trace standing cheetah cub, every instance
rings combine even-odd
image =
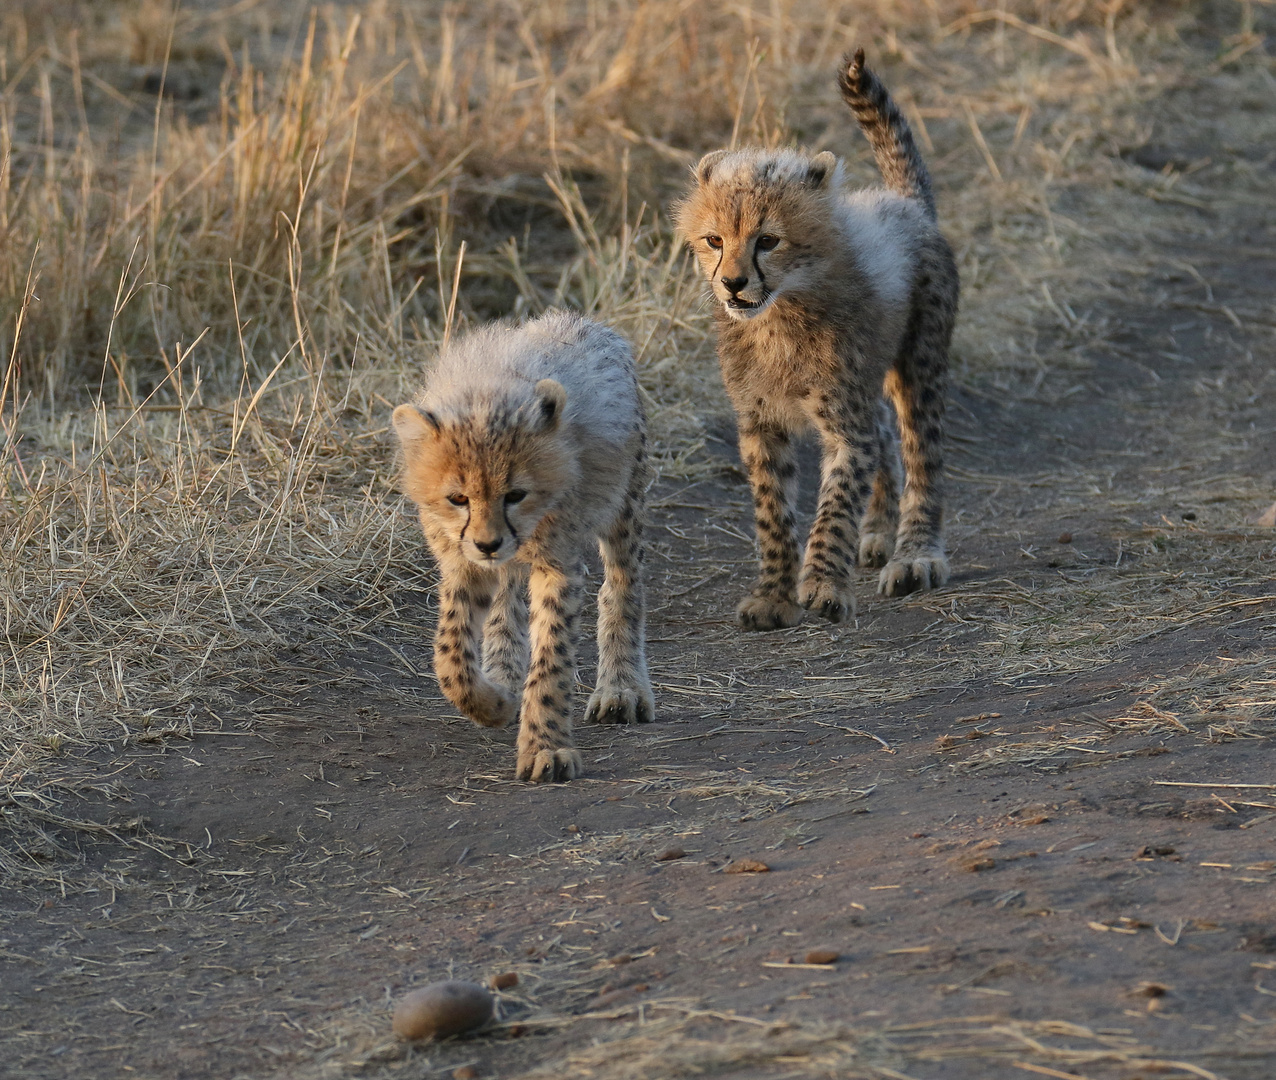
[[[929,177],[907,124],[859,50],[843,60],[838,86],[873,148],[886,188],[844,191],[841,164],[833,154],[759,149],[711,152],[695,167],[695,186],[678,207],[678,224],[712,285],[721,373],[737,414],[740,452],[752,485],[761,561],[758,583],[736,610],[744,628],[762,630],[796,625],[806,607],[837,623],[855,613],[852,583],[855,562],[882,567],[878,591],[893,596],[942,585],[950,575],[942,538],[941,447],[949,343],[957,310],[959,282],[952,250],[938,229]],[[813,425],[822,441],[822,477],[817,510],[800,568],[795,522],[796,464],[793,435]],[[883,393],[893,406],[901,437],[898,441]],[[901,495],[898,480],[901,442],[904,479]]]
[[[459,710],[481,726],[498,727],[519,716],[517,777],[535,782],[572,779],[582,774],[582,759],[572,742],[571,705],[585,550],[595,540],[601,552],[605,576],[599,595],[597,687],[588,704],[585,720],[603,723],[649,722],[654,708],[645,655],[642,528],[647,476],[645,422],[630,347],[618,334],[566,312],[553,311],[522,327],[488,326],[445,349],[418,399],[395,409],[392,419],[404,453],[403,490],[418,506],[421,526],[441,572],[434,666],[442,692]]]

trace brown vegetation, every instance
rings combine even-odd
[[[391,613],[393,589],[426,586],[390,484],[385,418],[448,323],[566,304],[601,316],[634,339],[654,406],[659,461],[668,476],[690,473],[706,419],[725,409],[712,367],[706,313],[663,212],[696,153],[725,142],[794,140],[847,153],[861,178],[872,178],[871,159],[831,90],[830,64],[850,43],[867,43],[914,120],[938,181],[943,224],[960,252],[966,295],[957,353],[965,373],[1044,371],[1031,342],[1039,312],[1068,312],[1064,291],[1080,273],[1072,252],[1103,237],[1052,209],[1052,192],[1078,174],[1103,187],[1121,171],[1113,153],[1134,136],[1130,106],[1175,73],[1175,9],[1073,3],[993,13],[958,4],[842,8],[796,2],[771,9],[593,2],[581,4],[435,6],[339,5],[293,17],[290,4],[202,5],[168,16],[166,5],[19,4],[4,15],[0,120],[0,347],[5,358],[0,566],[7,659],[0,695],[8,754],[111,733],[190,728],[190,704],[254,677],[278,643],[313,634],[355,635]]]

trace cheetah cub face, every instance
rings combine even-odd
[[[829,226],[832,199],[840,185],[840,168],[835,155],[827,151],[810,158],[791,151],[716,151],[705,156],[695,168],[696,187],[678,208],[678,224],[694,251],[715,297],[731,320],[746,321],[762,315],[786,292],[815,286],[819,263],[832,243]]]
[[[401,404],[393,413],[393,422],[405,453],[404,491],[417,503],[424,531],[471,562],[491,568],[507,563],[557,503],[559,494],[574,485],[574,459],[565,446],[559,426],[566,398],[563,386],[550,378],[536,384],[534,400],[513,416],[490,416],[476,423],[473,413],[463,420]]]

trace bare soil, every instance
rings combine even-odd
[[[44,870],[0,889],[0,1074],[23,1078],[356,1076],[869,1076],[929,1078],[1210,1076],[1254,1080],[1276,1076],[1276,792],[1271,566],[1276,536],[1237,519],[1246,491],[1276,491],[1271,412],[1276,220],[1263,206],[1205,209],[1174,204],[1145,274],[1114,280],[1089,312],[1065,312],[1041,336],[1068,339],[1076,369],[1050,371],[1034,387],[962,382],[951,409],[953,583],[935,594],[888,602],[862,584],[857,622],[746,636],[731,617],[754,569],[748,496],[726,420],[707,451],[720,465],[703,483],[663,483],[653,493],[649,632],[660,722],[637,730],[580,729],[589,775],[568,785],[533,787],[512,781],[513,733],[484,734],[450,713],[428,674],[431,598],[407,598],[400,623],[336,656],[299,646],[278,681],[199,711],[190,742],[130,743],[55,764],[45,779],[82,827],[54,830],[62,849],[29,853]],[[409,987],[452,976],[482,980],[515,971],[490,1030],[442,1043],[403,1048],[389,1036],[391,1002]],[[1170,161],[1244,157],[1248,150],[1211,145],[1207,84],[1156,104],[1151,142]],[[834,964],[802,966],[813,949],[837,951]],[[802,505],[813,507],[813,454]],[[731,873],[747,857],[769,871]]]

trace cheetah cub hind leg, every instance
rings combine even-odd
[[[645,604],[641,572],[643,559],[642,536],[642,512],[647,472],[641,461],[616,522],[598,542],[604,568],[604,581],[599,593],[598,649],[599,655],[598,684],[587,705],[585,723],[615,724],[648,723],[654,718],[654,702],[645,653]]]
[[[483,631],[482,672],[484,676],[516,697],[520,696],[529,665],[528,615],[524,592],[526,585],[526,570],[516,563],[501,568],[501,578],[485,622]]]
[[[877,426],[878,466],[869,503],[861,523],[858,556],[858,565],[866,567],[883,567],[888,563],[895,549],[895,539],[899,518],[899,500],[903,485],[903,469],[898,440],[891,406],[883,400],[879,405]]]

